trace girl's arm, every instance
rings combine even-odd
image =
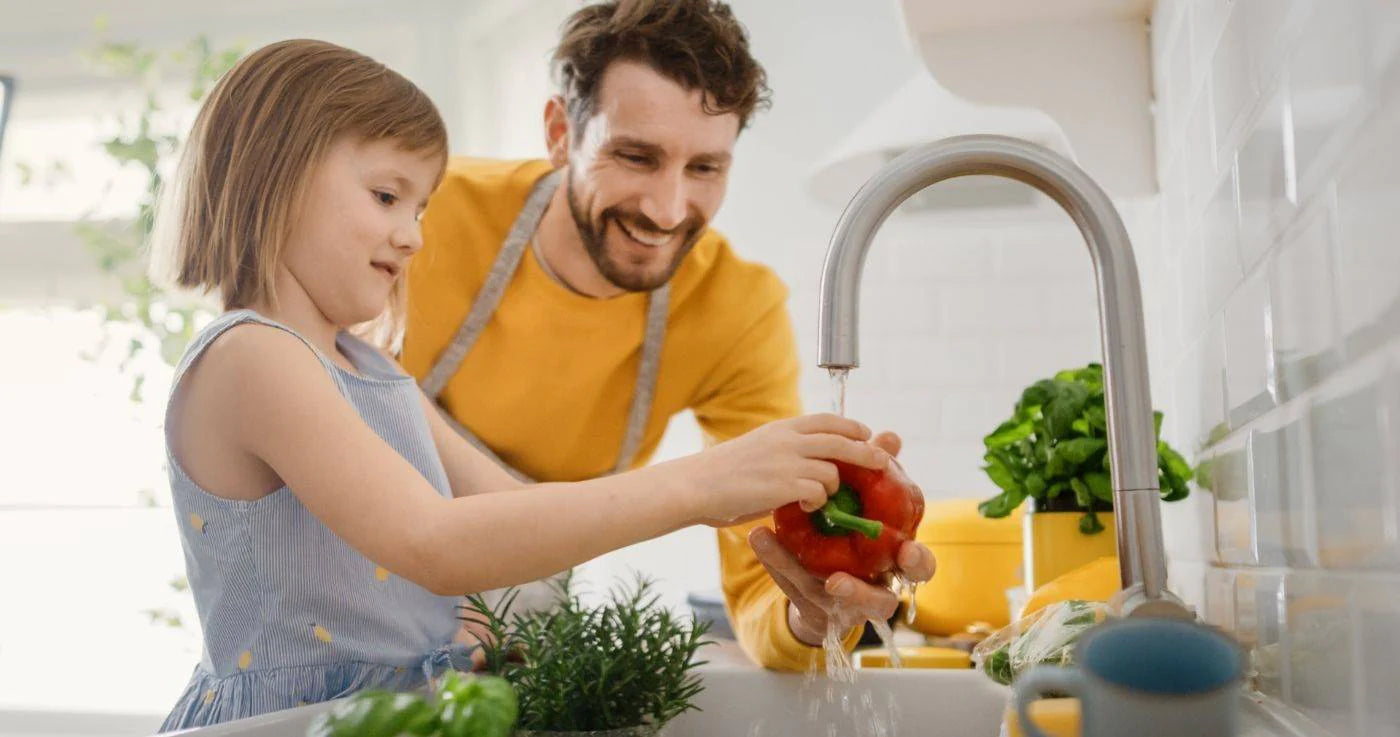
[[[204,356],[198,379],[221,389],[207,394],[216,405],[206,416],[222,417],[233,443],[271,469],[319,520],[358,551],[385,568],[438,594],[457,595],[538,579],[608,552],[695,522],[722,524],[753,517],[795,500],[817,509],[838,484],[832,458],[878,469],[888,462],[888,454],[865,442],[870,430],[855,421],[823,414],[775,423],[697,455],[602,479],[569,484],[539,484],[508,493],[442,498],[418,471],[368,427],[339,393],[319,361],[296,337],[275,328],[247,324],[228,331]]]
[[[436,448],[444,466],[454,497],[461,497],[475,494],[521,488],[527,485],[511,475],[456,432],[441,415],[430,399],[420,392],[421,401]]]

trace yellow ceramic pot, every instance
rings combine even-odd
[[[1020,510],[1003,519],[986,519],[977,512],[978,499],[930,501],[915,537],[935,554],[937,569],[932,580],[920,585],[916,594],[914,628],[928,635],[945,636],[965,631],[970,625],[981,623],[995,629],[1006,625],[1011,617],[1005,590],[1019,584],[1022,553]]]
[[[1105,529],[1089,536],[1079,531],[1080,511],[1030,511],[1024,515],[1024,553],[1027,589],[1032,591],[1070,571],[1101,558],[1117,555],[1115,518],[1112,512],[1098,512],[1098,517]]]

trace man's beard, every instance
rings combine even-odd
[[[704,229],[704,222],[698,217],[690,217],[676,229],[682,233],[683,239],[669,265],[659,274],[649,274],[638,268],[630,268],[614,259],[608,254],[606,244],[606,230],[610,222],[619,230],[624,217],[634,229],[650,233],[668,232],[639,212],[625,212],[615,207],[607,208],[601,212],[596,223],[591,221],[577,200],[570,175],[566,182],[566,197],[573,220],[586,251],[601,274],[608,282],[621,289],[632,292],[645,292],[655,290],[668,282],[698,240]],[[623,232],[620,237],[630,237]]]

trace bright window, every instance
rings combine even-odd
[[[124,326],[104,326],[94,309],[0,310],[0,344],[8,347],[0,364],[0,449],[5,472],[0,483],[0,560],[6,561],[5,601],[17,604],[0,607],[0,708],[164,714],[173,703],[198,656],[198,624],[188,595],[169,586],[184,570],[164,473],[160,415],[171,371],[157,359],[121,370],[127,342],[136,336]],[[148,375],[142,392],[153,401],[132,403],[132,370]],[[157,620],[176,615],[183,624],[175,628]]]

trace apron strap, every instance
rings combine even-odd
[[[558,183],[560,171],[556,169],[540,179],[532,189],[522,210],[514,222],[485,282],[472,307],[453,339],[422,382],[422,390],[436,402],[451,376],[456,372],[496,310],[507,286],[517,269],[526,248]]]
[[[669,281],[649,294],[644,340],[640,364],[624,437],[613,472],[620,473],[627,471],[632,466],[640,447],[650,414],[659,372],[661,352],[668,315],[670,286]]]

